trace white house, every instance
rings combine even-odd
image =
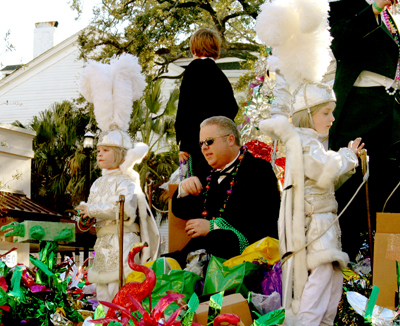
[[[48,108],[55,102],[74,99],[79,96],[79,83],[81,71],[84,65],[84,60],[78,59],[79,53],[77,42],[80,31],[54,46],[58,22],[35,23],[34,42],[34,59],[28,63],[10,73],[8,70],[3,72],[4,79],[0,79],[0,123],[11,123],[17,120],[24,124],[28,123],[32,117]],[[165,75],[174,76],[180,75],[184,71],[184,67],[190,63],[191,59],[181,59],[169,66],[169,72]],[[176,79],[166,79],[163,85],[162,94],[165,100],[176,86]],[[237,69],[222,69],[233,84],[244,71]],[[218,64],[225,65],[239,60],[234,58],[216,60]]]

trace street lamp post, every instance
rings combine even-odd
[[[87,132],[84,136],[83,149],[86,156],[85,163],[85,173],[84,194],[84,200],[87,201],[89,196],[90,187],[91,179],[91,168],[90,170],[91,164],[90,163],[91,152],[93,148],[94,142],[94,136],[91,132]]]
[[[91,164],[90,160],[91,156],[91,152],[93,148],[94,144],[94,135],[90,132],[88,132],[84,134],[83,150],[86,157],[85,160],[85,173],[84,194],[84,201],[88,202],[87,201],[89,196],[91,181]],[[89,255],[89,246],[85,245],[84,248],[84,260],[85,262]]]

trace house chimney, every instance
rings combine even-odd
[[[57,34],[57,30],[58,22],[56,21],[52,21],[48,22],[41,22],[35,23],[34,36],[34,41],[33,58],[35,58],[41,54],[48,50],[54,46]]]

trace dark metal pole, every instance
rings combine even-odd
[[[368,180],[367,180],[365,184],[366,196],[367,215],[368,231],[369,251],[370,255],[371,263],[371,271],[373,267],[373,245],[372,234],[371,217],[370,208]],[[364,176],[367,172],[368,160],[367,151],[366,149],[362,149],[360,157],[361,159],[362,172]]]
[[[84,152],[86,157],[85,160],[85,174],[84,193],[84,197],[85,201],[87,201],[89,196],[91,183],[91,168],[90,164],[91,154],[91,148],[84,148]]]
[[[120,204],[119,217],[119,286],[120,290],[122,288],[124,279],[123,278],[123,244],[124,224],[124,208],[125,196],[120,194],[119,199]]]

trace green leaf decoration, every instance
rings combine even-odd
[[[254,321],[254,323],[250,326],[265,326],[276,325],[280,325],[284,322],[285,318],[285,309],[279,309],[269,313]]]

